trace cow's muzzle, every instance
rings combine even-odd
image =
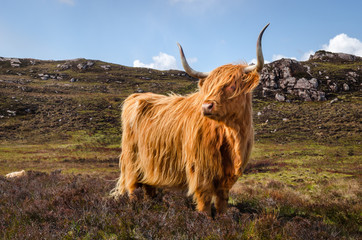
[[[214,107],[214,103],[212,102],[205,102],[207,103],[203,103],[202,106],[202,111],[205,116],[208,115],[212,115]]]

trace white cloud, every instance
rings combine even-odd
[[[324,50],[332,52],[340,52],[344,53],[351,54],[362,57],[362,42],[358,39],[349,37],[349,36],[343,33],[340,34],[335,36],[334,38],[330,39],[328,44],[324,44],[322,48]],[[306,61],[309,59],[310,55],[312,55],[316,52],[312,50],[310,50],[301,55],[299,61]],[[274,54],[272,57],[272,61],[275,61],[284,58],[288,58],[298,60],[295,57],[288,57],[281,54]],[[256,59],[254,59],[250,62],[255,63]]]
[[[173,56],[169,55],[165,53],[160,52],[158,56],[156,56],[152,57],[153,61],[152,63],[147,64],[143,63],[139,60],[135,60],[133,63],[133,67],[140,67],[151,68],[161,70],[177,69],[176,58]]]
[[[355,55],[360,56],[362,57],[362,43],[359,39],[349,37],[347,34],[342,33],[329,40],[329,44],[327,44],[323,45],[323,49],[327,51],[334,52],[341,52]]]
[[[74,6],[75,2],[75,0],[57,0],[61,3],[62,3],[72,6]]]
[[[272,61],[281,60],[279,59],[285,58],[297,60],[296,59],[295,57],[288,57],[281,54],[273,54],[272,59]]]
[[[311,50],[309,50],[309,51],[305,53],[301,56],[300,61],[305,61],[309,60],[310,55],[313,55],[315,52]]]

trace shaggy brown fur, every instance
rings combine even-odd
[[[199,91],[186,96],[173,95],[167,96],[150,93],[133,94],[126,99],[123,106],[122,121],[123,130],[122,145],[122,152],[119,164],[121,172],[116,188],[112,191],[112,195],[116,197],[127,192],[131,197],[137,187],[143,185],[146,189],[146,194],[154,195],[154,187],[175,187],[188,189],[188,194],[193,195],[199,211],[204,211],[211,215],[211,198],[216,197],[215,204],[218,214],[224,212],[227,205],[229,191],[243,171],[249,159],[253,143],[252,111],[251,92],[259,83],[259,74],[255,71],[245,75],[243,71],[245,65],[230,65],[222,66],[212,71],[208,77],[199,81]],[[202,111],[202,103],[213,103],[212,114],[205,116]]]

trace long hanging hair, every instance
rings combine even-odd
[[[253,71],[247,74],[245,74],[243,70],[247,65],[243,64],[234,65],[232,64],[228,64],[217,68],[210,73],[207,80],[201,80],[208,83],[204,87],[204,94],[212,95],[216,93],[221,91],[223,87],[230,85],[233,81],[237,81],[236,88],[234,94],[229,98],[233,98],[241,94],[245,94],[251,92],[259,83],[259,74],[257,71]]]

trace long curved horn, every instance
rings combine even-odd
[[[244,70],[245,73],[248,73],[256,69],[259,73],[261,71],[264,65],[264,60],[262,50],[261,42],[263,34],[266,29],[269,25],[271,23],[268,23],[263,29],[260,33],[257,42],[257,46],[256,50],[257,58],[257,64],[255,65],[245,67]]]
[[[206,78],[209,74],[209,72],[199,72],[192,69],[187,62],[187,61],[184,54],[183,50],[180,44],[178,42],[177,44],[178,46],[180,51],[181,59],[183,67],[187,74],[193,77],[198,78]]]

